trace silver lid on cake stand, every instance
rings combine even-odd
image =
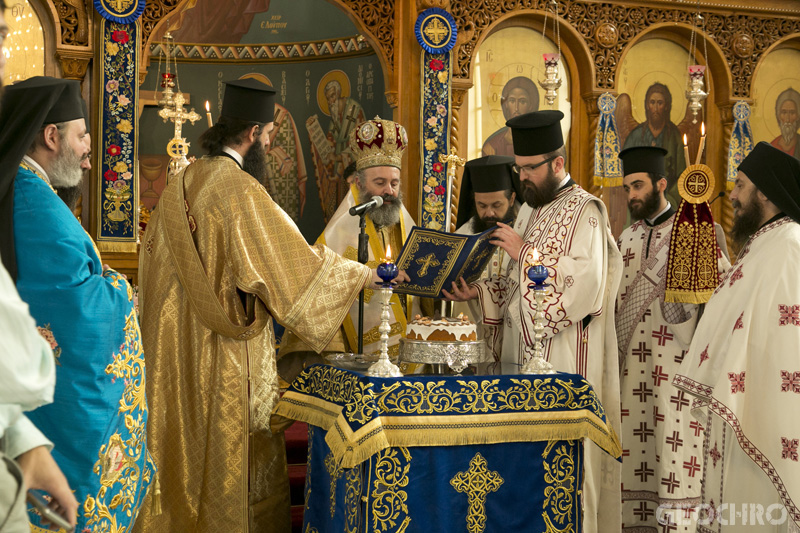
[[[399,346],[399,361],[409,363],[419,363],[435,365],[446,365],[456,372],[460,372],[470,364],[486,363],[491,361],[491,357],[487,353],[485,341],[426,341],[401,338]]]

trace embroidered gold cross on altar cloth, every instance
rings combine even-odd
[[[456,491],[468,494],[469,509],[467,516],[467,529],[469,533],[480,533],[484,532],[486,521],[485,504],[488,493],[497,491],[504,481],[498,472],[488,471],[486,459],[480,453],[476,454],[470,462],[470,468],[465,472],[459,472],[449,481]]]

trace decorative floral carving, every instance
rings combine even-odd
[[[660,7],[627,7],[619,5],[599,4],[585,0],[559,0],[558,5],[558,17],[580,33],[592,57],[596,70],[595,89],[615,90],[617,72],[623,51],[633,39],[655,24],[680,24],[689,28],[695,21],[694,5]],[[722,47],[733,77],[733,98],[746,98],[750,96],[751,79],[757,63],[765,51],[778,40],[795,33],[800,33],[800,19],[778,18],[755,14],[727,14],[703,11],[706,34]],[[533,9],[543,13],[548,0],[500,0],[477,3],[465,2],[453,2],[451,12],[460,28],[470,28],[474,32],[467,38],[459,38],[454,59],[454,79],[468,79],[475,46],[480,41],[491,24],[504,15],[525,9]],[[613,42],[611,28],[616,30],[617,39]]]
[[[58,13],[61,29],[61,44],[79,46],[87,46],[89,42],[89,23],[88,16],[85,4],[83,0],[53,0]]]
[[[595,32],[595,36],[599,44],[605,48],[609,48],[615,45],[619,39],[618,31],[615,25],[607,22],[605,22],[598,25]]]

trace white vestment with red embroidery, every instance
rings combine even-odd
[[[697,508],[700,502],[703,428],[690,414],[690,397],[684,391],[675,389],[671,383],[689,347],[698,315],[698,305],[665,302],[666,272],[674,215],[654,227],[643,221],[636,222],[622,233],[618,242],[623,261],[622,279],[616,304],[616,327],[622,376],[621,381],[623,465],[622,470],[622,530],[628,532],[656,532],[668,521],[676,526],[669,531],[694,531]],[[728,269],[729,263],[718,249],[719,266],[721,273]]]
[[[706,427],[705,436],[702,498],[706,508],[716,510],[715,519],[701,511],[701,518],[712,523],[699,525],[698,531],[797,531],[800,524],[800,465],[798,454],[800,436],[800,226],[787,216],[766,225],[752,236],[708,303],[689,350],[672,384],[698,397],[693,404],[693,414],[701,416]]]
[[[548,281],[552,286],[545,301],[544,355],[558,371],[582,374],[594,386],[613,428],[619,429],[619,375],[614,317],[614,303],[621,274],[621,257],[610,231],[606,209],[601,201],[575,184],[560,190],[550,204],[534,209],[524,203],[513,226],[524,242],[518,258],[506,259],[505,274],[476,282],[484,323],[502,327],[502,361],[522,364],[533,355],[535,301],[524,263],[536,247],[549,274]],[[586,461],[584,487],[584,531],[620,531],[620,465],[593,445],[586,448]]]

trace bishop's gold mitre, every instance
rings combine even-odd
[[[357,171],[376,166],[392,166],[400,169],[402,156],[408,144],[408,138],[405,128],[398,123],[388,120],[384,120],[377,116],[373,119],[362,123],[350,134],[350,148],[356,160]]]

